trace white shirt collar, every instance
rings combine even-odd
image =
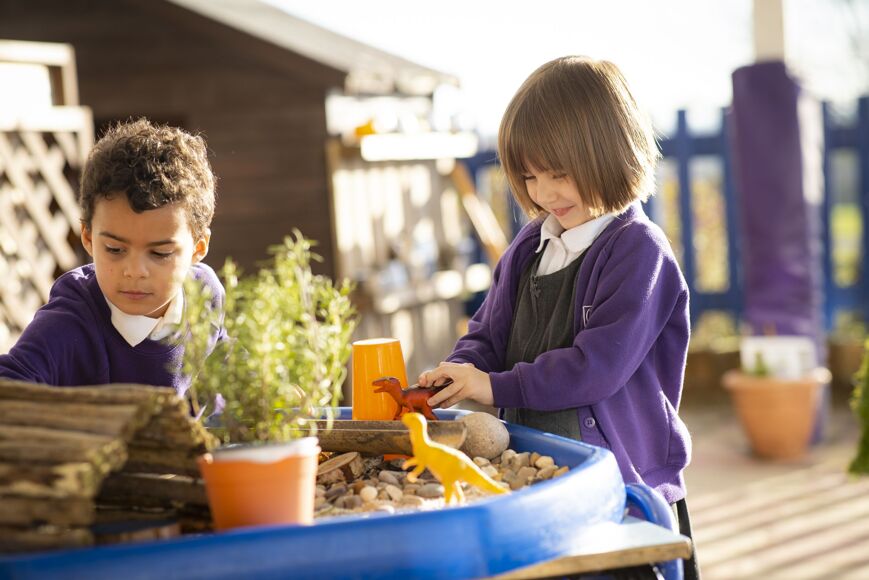
[[[129,344],[134,347],[147,339],[158,340],[170,335],[180,323],[182,319],[184,303],[183,290],[179,292],[170,302],[166,311],[161,318],[152,318],[141,315],[132,315],[124,313],[106,297],[106,301],[110,308],[112,324],[125,340]]]
[[[615,213],[608,213],[567,230],[562,227],[555,216],[551,214],[547,216],[541,227],[541,239],[536,252],[540,252],[548,240],[555,238],[560,239],[568,251],[575,254],[580,253],[589,247],[598,236],[615,217]]]

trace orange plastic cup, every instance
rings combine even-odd
[[[262,525],[313,524],[316,477],[320,447],[314,447],[310,453],[291,455],[274,462],[262,462],[239,459],[223,459],[215,460],[211,454],[200,456],[197,461],[204,480],[215,528],[219,530]]]
[[[398,378],[403,388],[408,386],[403,356],[399,340],[394,338],[378,338],[357,341],[352,344],[352,420],[393,420],[399,409],[398,405],[388,393],[376,393],[372,381],[385,376],[392,376]]]

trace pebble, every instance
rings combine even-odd
[[[378,493],[377,489],[369,485],[365,485],[358,493],[364,502],[370,502],[374,501],[377,497]]]
[[[347,492],[347,486],[344,484],[334,484],[325,494],[325,499],[331,500],[344,494]]]
[[[537,474],[537,468],[526,466],[519,469],[516,474],[518,480],[524,483],[522,485],[527,485]]]
[[[513,457],[511,461],[511,468],[517,471],[521,468],[530,465],[530,455],[528,452],[524,452],[518,454]]]
[[[424,485],[418,490],[417,495],[423,498],[430,498],[443,497],[444,493],[444,488],[442,484],[436,483],[429,483]]]
[[[400,503],[404,506],[415,507],[421,507],[425,504],[425,500],[421,497],[413,495],[406,495],[402,498]]]
[[[380,481],[396,486],[400,485],[400,483],[396,473],[389,471],[381,471],[378,477],[379,477]]]
[[[401,489],[394,485],[388,484],[385,490],[392,501],[399,501],[403,498],[403,493]]]
[[[546,480],[551,479],[553,475],[557,469],[557,466],[553,465],[541,468],[538,473],[537,477],[542,480]]]
[[[428,470],[424,471],[417,483],[408,482],[407,472],[394,470],[395,464],[366,459],[366,470],[363,478],[351,483],[337,482],[329,486],[317,485],[315,489],[315,508],[317,517],[328,517],[350,513],[373,512],[395,513],[397,508],[406,510],[423,509],[434,509],[443,505],[444,488]],[[536,482],[563,475],[569,471],[569,466],[558,466],[552,457],[533,452],[518,453],[514,450],[508,449],[492,460],[479,456],[473,458],[474,463],[487,475],[503,487],[516,491]],[[462,481],[462,486],[470,501],[489,495]]]

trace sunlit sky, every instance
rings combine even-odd
[[[614,61],[624,72],[638,100],[651,114],[660,131],[669,131],[678,108],[688,108],[691,125],[702,126],[716,122],[719,109],[730,103],[732,70],[753,62],[752,0],[610,0],[605,2],[588,0],[439,0],[435,2],[400,0],[267,0],[294,15],[344,35],[460,78],[461,100],[466,122],[487,138],[495,134],[505,106],[524,78],[543,62],[568,54],[583,54]],[[812,95],[845,102],[869,91],[869,39],[864,39],[862,64],[854,57],[854,35],[869,36],[869,0],[784,0],[786,61]]]

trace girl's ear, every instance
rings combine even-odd
[[[209,247],[211,232],[207,227],[201,238],[196,241],[192,258],[192,263],[198,263],[207,255]]]
[[[90,229],[83,223],[81,225],[81,240],[84,247],[88,254],[93,258],[93,246],[92,233]]]

